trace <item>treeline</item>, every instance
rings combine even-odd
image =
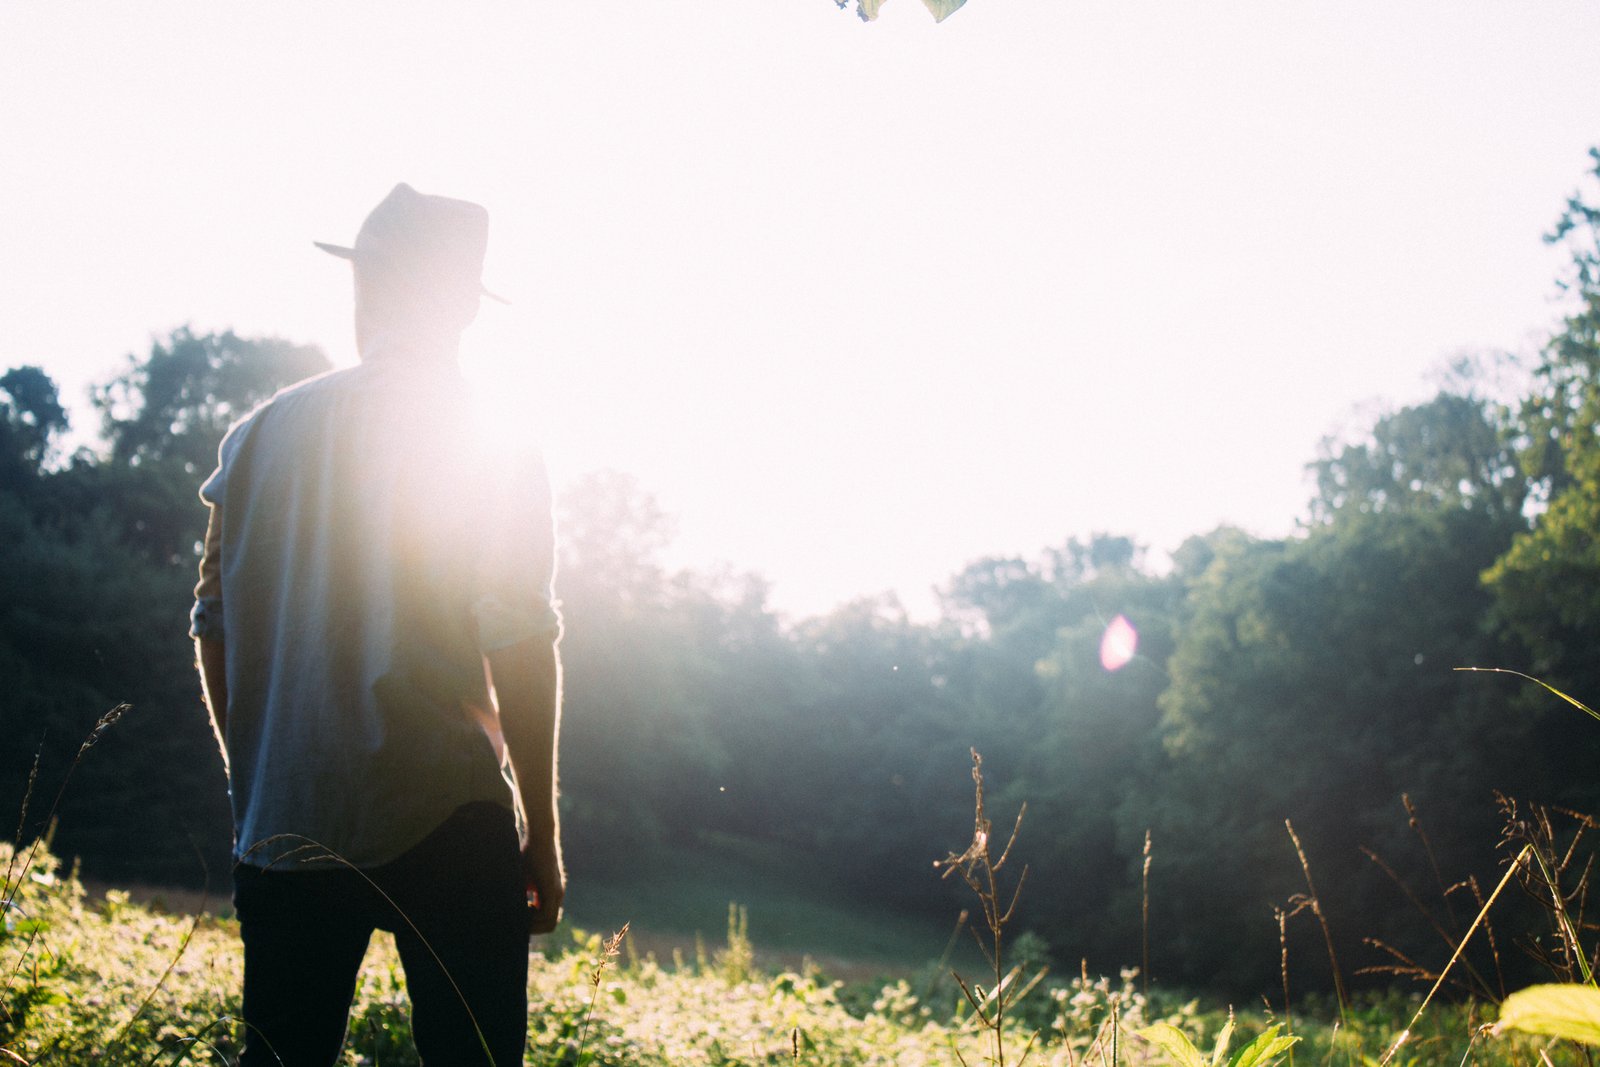
[[[1488,395],[1474,373],[1457,374],[1430,401],[1380,415],[1362,436],[1329,442],[1310,466],[1317,487],[1296,537],[1265,541],[1225,527],[1189,540],[1159,569],[1130,538],[1098,534],[1023,558],[980,559],[943,583],[938,622],[912,624],[891,598],[863,599],[818,619],[782,620],[756,575],[671,573],[660,562],[670,526],[645,490],[624,475],[595,474],[571,489],[560,506],[567,699],[562,765],[570,862],[581,873],[624,880],[641,849],[698,862],[730,843],[755,842],[791,858],[794,879],[872,906],[953,914],[959,897],[930,864],[972,833],[969,749],[984,753],[997,829],[1028,803],[1019,852],[1031,868],[1017,925],[1042,935],[1063,967],[1138,964],[1146,951],[1157,979],[1251,992],[1277,987],[1281,912],[1298,985],[1326,985],[1331,973],[1320,931],[1302,904],[1308,881],[1285,821],[1302,845],[1343,971],[1391,959],[1362,942],[1375,937],[1418,959],[1438,959],[1441,942],[1408,894],[1459,933],[1507,859],[1501,794],[1520,805],[1600,812],[1600,726],[1532,685],[1452,668],[1490,665],[1527,671],[1578,697],[1600,698],[1600,259],[1596,208],[1574,199],[1553,236],[1572,249],[1571,316],[1543,349],[1520,397]],[[228,422],[279,386],[327,367],[315,348],[179,329],[92,393],[100,446],[56,455],[67,417],[45,372],[22,365],[0,378],[0,804],[15,805],[23,837],[40,831],[63,780],[55,847],[106,880],[227,884],[228,823],[223,775],[199,698],[184,628],[205,514],[195,495]],[[1118,615],[1138,631],[1137,657],[1116,671],[1101,666],[1101,638]],[[102,714],[132,705],[80,761],[80,746]]]

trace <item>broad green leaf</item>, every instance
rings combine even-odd
[[[966,0],[923,0],[924,4],[933,15],[937,23],[941,22],[947,17],[963,6]]]
[[[1230,1062],[1230,1067],[1267,1067],[1289,1050],[1300,1039],[1292,1036],[1279,1036],[1280,1026],[1275,1025],[1264,1032],[1237,1053]]]
[[[1231,1010],[1228,1019],[1219,1033],[1216,1039],[1210,1062],[1212,1067],[1219,1067],[1224,1062],[1234,1029],[1234,1019]]]
[[[1512,994],[1502,1005],[1495,1031],[1517,1030],[1527,1033],[1570,1039],[1590,1046],[1600,1046],[1600,991],[1590,986],[1571,984],[1546,984],[1528,988]]]
[[[878,16],[881,7],[885,0],[858,0],[857,7],[859,16],[865,21],[875,20]]]
[[[1138,1036],[1148,1041],[1162,1051],[1178,1067],[1208,1067],[1205,1058],[1188,1037],[1169,1023],[1159,1022],[1136,1032]]]

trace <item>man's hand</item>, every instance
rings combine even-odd
[[[536,935],[550,934],[558,923],[565,892],[565,875],[558,855],[549,842],[530,841],[522,850],[522,858],[530,909],[530,933]]]
[[[527,842],[522,846],[522,862],[530,909],[530,933],[549,934],[557,924],[565,892],[565,877],[561,861],[559,815],[556,799],[556,753],[560,706],[560,665],[553,638],[529,640],[487,654],[490,678],[498,697],[499,723],[519,794],[519,801],[526,823]]]

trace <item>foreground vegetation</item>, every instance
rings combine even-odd
[[[1592,1067],[1592,1049],[1600,1046],[1600,986],[1593,975],[1600,949],[1587,946],[1583,904],[1593,858],[1574,862],[1588,819],[1563,845],[1552,833],[1545,813],[1459,940],[1445,934],[1452,956],[1436,975],[1406,960],[1411,976],[1432,981],[1427,996],[1346,996],[1329,939],[1335,1000],[1300,1007],[1297,1025],[1289,990],[1286,940],[1280,965],[1283,1000],[1241,1017],[1148,986],[1137,970],[1122,970],[1118,982],[1091,977],[1086,962],[1069,982],[1052,981],[1040,938],[1010,929],[1029,873],[1012,861],[1026,806],[1003,837],[990,820],[982,758],[972,751],[973,817],[970,843],[934,865],[971,891],[975,907],[961,913],[956,934],[968,922],[982,965],[951,966],[954,938],[939,961],[912,975],[848,984],[830,979],[812,962],[777,973],[759,968],[745,908],[728,905],[725,945],[712,954],[697,935],[693,960],[674,950],[670,964],[634,952],[627,923],[606,939],[566,926],[531,955],[528,1062],[555,1066],[815,1063],[878,1065],[1045,1063],[1057,1067],[1159,1063],[1187,1067],[1292,1067],[1295,1048],[1325,1064],[1412,1067],[1453,1061]],[[237,1063],[242,955],[237,923],[198,905],[188,917],[132,903],[127,892],[111,889],[95,900],[40,839],[25,847],[0,843],[0,1059],[19,1064],[179,1063],[192,1057]],[[1487,988],[1480,975],[1455,980],[1469,994],[1448,1008],[1433,1001],[1478,931],[1494,946],[1490,910],[1513,882],[1541,900],[1553,935],[1537,952],[1560,982],[1481,1002],[1471,991]],[[378,933],[358,976],[343,1063],[365,1065],[414,1063],[403,969],[391,936]],[[82,757],[116,721],[108,715],[79,750]],[[1307,867],[1307,906],[1327,926]],[[1567,696],[1566,700],[1596,719],[1600,714]]]
[[[610,940],[573,930],[558,932],[533,959],[529,1064],[675,1065],[679,1064],[976,1065],[992,1055],[990,1040],[951,980],[934,968],[877,983],[841,984],[810,967],[781,974],[761,971],[735,912],[722,948],[666,961],[634,956],[624,938]],[[113,890],[98,901],[44,849],[15,857],[0,845],[0,870],[11,870],[0,955],[0,1062],[58,1064],[232,1063],[237,1055],[241,955],[236,924],[226,917],[170,915]],[[1131,970],[1116,978],[1046,976],[1018,1002],[1005,1027],[1007,1061],[1062,1067],[1175,1061],[1169,1049],[1137,1035],[1166,1023],[1209,1056],[1230,1018],[1226,1009],[1143,988]],[[1231,1047],[1236,1051],[1274,1026],[1300,1040],[1287,1054],[1304,1064],[1370,1065],[1380,1058],[1416,1010],[1418,998],[1391,994],[1360,999],[1340,1017],[1330,1004],[1313,1002],[1290,1014],[1241,1013]],[[1485,1034],[1493,1007],[1461,1002],[1430,1009],[1394,1062],[1405,1067],[1454,1067],[1464,1061],[1528,1066],[1584,1062],[1575,1045]],[[414,1064],[403,978],[391,939],[377,937],[360,974],[345,1063],[396,1066]]]

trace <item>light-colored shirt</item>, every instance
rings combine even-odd
[[[226,744],[238,860],[261,866],[306,866],[324,849],[361,868],[398,858],[466,802],[489,800],[513,806],[511,787],[483,724],[490,703],[483,656],[533,637],[557,640],[561,622],[551,598],[554,547],[548,482],[537,456],[515,459],[484,440],[471,413],[466,387],[454,365],[379,360],[320,376],[284,390],[233,427],[219,448],[219,466],[199,491],[211,512],[190,634],[224,639],[226,653]]]

